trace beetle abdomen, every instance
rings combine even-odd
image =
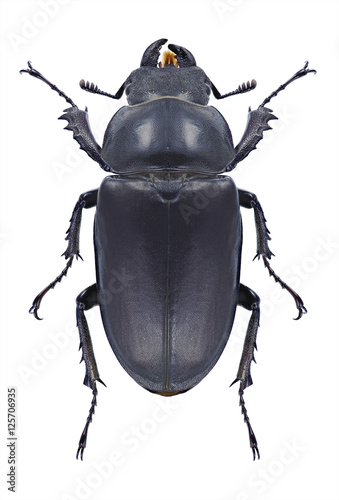
[[[171,392],[187,390],[197,384],[213,367],[225,346],[232,326],[238,297],[241,243],[241,223],[236,186],[230,178],[221,176],[212,178],[193,175],[181,176],[169,173],[155,176],[106,177],[99,190],[95,229],[95,237],[98,295],[105,330],[112,348],[123,367],[140,385],[152,391]]]
[[[232,137],[227,123],[221,114],[213,107],[196,104],[173,97],[164,97],[136,105],[123,107],[114,115],[107,128],[101,152],[102,157],[114,173],[130,173],[164,171],[185,171],[200,173],[217,173],[223,171],[233,161],[235,154]]]

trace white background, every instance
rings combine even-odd
[[[1,476],[1,498],[40,499],[227,500],[267,499],[272,500],[333,500],[338,498],[338,343],[338,1],[275,1],[241,0],[199,1],[1,1],[1,265]],[[297,81],[270,103],[279,119],[255,151],[232,174],[239,187],[256,193],[264,209],[272,236],[273,268],[301,293],[309,313],[298,322],[291,320],[296,314],[293,300],[276,285],[261,262],[251,262],[256,249],[253,213],[244,213],[244,246],[242,281],[256,291],[263,301],[258,343],[257,364],[252,367],[254,385],[245,391],[245,399],[263,458],[253,463],[246,428],[239,412],[237,386],[228,389],[236,374],[249,312],[238,310],[231,340],[216,367],[195,389],[175,398],[161,398],[142,389],[123,370],[110,350],[97,310],[88,315],[100,374],[108,388],[99,387],[98,405],[89,434],[84,462],[75,461],[77,445],[90,405],[91,391],[82,384],[84,375],[75,328],[75,296],[95,280],[92,240],[93,211],[84,212],[81,239],[82,262],[75,262],[67,278],[46,297],[40,310],[44,321],[38,322],[27,312],[34,296],[60,272],[65,262],[59,256],[65,250],[64,233],[79,193],[98,187],[105,173],[79,149],[70,132],[62,131],[66,123],[56,119],[68,105],[40,81],[19,73],[29,58],[37,69],[61,88],[82,108],[87,104],[93,129],[99,142],[110,116],[124,103],[82,92],[77,83],[82,78],[92,80],[102,89],[113,94],[138,64],[145,48],[161,36],[188,48],[222,94],[231,91],[245,80],[255,78],[259,84],[254,92],[212,103],[224,114],[238,143],[246,123],[248,105],[254,107],[308,61],[319,72]],[[7,492],[6,403],[8,386],[16,386],[18,399],[17,494]]]

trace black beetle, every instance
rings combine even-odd
[[[65,276],[75,257],[79,259],[79,235],[83,208],[97,207],[94,231],[97,282],[80,293],[76,300],[76,315],[82,353],[86,368],[85,384],[93,390],[93,396],[87,421],[79,442],[77,454],[82,460],[89,426],[95,409],[97,393],[96,382],[101,382],[84,311],[99,305],[106,334],[114,353],[126,371],[144,388],[165,397],[185,392],[200,382],[215,365],[229,338],[238,304],[251,312],[238,374],[234,382],[240,381],[239,393],[241,410],[248,429],[253,458],[260,457],[256,439],[250,423],[243,397],[244,389],[252,384],[250,369],[254,356],[260,312],[258,294],[240,282],[242,231],[240,207],[254,210],[257,238],[257,259],[261,257],[271,276],[293,296],[298,310],[298,320],[306,310],[302,300],[271,268],[269,260],[273,254],[268,247],[269,233],[262,208],[254,194],[237,188],[231,178],[222,174],[231,170],[253,150],[270,127],[267,122],[276,118],[265,105],[291,82],[315,70],[308,69],[308,63],[275,91],[254,111],[249,110],[247,126],[239,144],[234,148],[231,132],[223,116],[208,103],[211,90],[216,100],[255,89],[255,80],[240,85],[235,91],[221,95],[187,49],[170,43],[159,63],[160,50],[167,40],[161,38],[149,46],[143,54],[140,68],[133,71],[115,95],[101,91],[95,84],[80,80],[80,87],[86,91],[118,99],[125,93],[129,102],[112,117],[105,132],[102,149],[96,142],[89,126],[87,111],[80,110],[68,96],[32,67],[30,61],[25,72],[45,82],[71,105],[60,118],[68,121],[66,129],[72,131],[81,148],[105,170],[114,174],[105,178],[98,189],[81,194],[72,214],[66,238],[68,245],[64,255],[68,262],[60,275],[36,297],[30,310],[37,319],[42,297]]]

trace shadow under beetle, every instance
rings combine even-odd
[[[118,110],[109,123],[100,148],[89,127],[87,110],[80,110],[71,99],[28,63],[28,69],[22,70],[46,83],[71,105],[60,118],[68,121],[66,129],[72,131],[81,148],[106,171],[115,174],[104,178],[100,188],[81,194],[74,208],[66,238],[68,245],[64,255],[67,263],[61,274],[36,297],[30,310],[37,319],[42,297],[65,276],[75,257],[79,259],[79,239],[82,210],[96,206],[94,237],[97,282],[80,293],[76,300],[76,315],[82,353],[86,368],[84,384],[92,389],[93,396],[86,424],[80,438],[77,454],[82,460],[89,426],[97,403],[97,382],[103,383],[99,375],[84,311],[99,305],[106,334],[111,347],[122,366],[143,388],[166,397],[185,392],[200,382],[215,365],[229,338],[238,304],[251,312],[238,372],[234,383],[240,381],[239,394],[241,410],[248,429],[253,458],[260,457],[257,442],[249,420],[243,397],[244,389],[252,384],[250,369],[254,356],[260,312],[258,294],[240,282],[242,231],[240,207],[253,209],[257,236],[257,259],[261,257],[270,275],[293,296],[298,310],[297,320],[306,312],[302,299],[272,269],[269,262],[272,255],[268,245],[270,238],[263,211],[255,194],[237,188],[231,178],[221,174],[230,171],[252,151],[270,127],[267,122],[276,118],[265,105],[291,82],[316,70],[308,70],[308,62],[286,82],[269,95],[256,110],[249,112],[246,129],[238,145],[234,147],[231,132],[223,116],[208,103],[211,90],[216,100],[253,90],[257,86],[255,80],[240,85],[235,91],[222,95],[195,61],[193,55],[185,47],[169,44],[159,63],[160,49],[168,40],[160,39],[149,46],[143,54],[140,67],[134,70],[114,95],[102,91],[92,83],[80,81],[81,88],[89,92],[117,99],[126,94],[128,105]],[[208,203],[199,204],[199,199],[207,199]]]

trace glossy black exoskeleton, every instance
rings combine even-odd
[[[314,70],[308,69],[308,63],[275,91],[254,111],[250,110],[244,135],[235,148],[227,122],[216,108],[208,105],[211,91],[217,100],[252,90],[256,85],[255,80],[242,84],[234,91],[222,96],[186,48],[171,44],[159,64],[160,49],[167,40],[161,39],[148,46],[142,58],[141,67],[132,72],[115,95],[101,91],[96,85],[80,80],[80,86],[86,91],[118,99],[125,93],[128,103],[113,116],[105,133],[102,148],[98,145],[91,131],[86,111],[80,110],[68,96],[51,83],[29,63],[26,72],[46,83],[71,105],[60,118],[69,121],[65,128],[72,131],[81,148],[106,171],[114,174],[105,178],[98,189],[81,194],[74,209],[67,234],[68,246],[64,254],[67,264],[59,276],[36,297],[30,310],[37,319],[42,297],[65,276],[75,257],[79,258],[79,238],[82,210],[96,206],[94,238],[97,281],[77,296],[76,313],[83,359],[86,367],[85,384],[93,390],[93,398],[85,427],[80,439],[77,455],[83,456],[89,426],[96,406],[97,382],[101,382],[95,359],[90,335],[84,312],[99,304],[106,334],[112,349],[125,370],[143,387],[158,394],[169,396],[187,391],[200,382],[215,365],[230,336],[237,304],[251,312],[239,369],[234,382],[240,382],[239,394],[242,413],[247,426],[254,460],[259,454],[256,439],[250,424],[243,397],[244,389],[252,384],[250,369],[253,360],[260,314],[258,295],[240,282],[242,231],[240,207],[253,209],[257,234],[257,258],[261,257],[271,276],[292,295],[298,308],[298,320],[306,310],[300,297],[276,275],[269,263],[272,253],[268,246],[269,235],[263,211],[255,195],[237,188],[231,178],[222,174],[231,170],[251,152],[270,127],[267,122],[276,118],[265,105],[290,83]]]

